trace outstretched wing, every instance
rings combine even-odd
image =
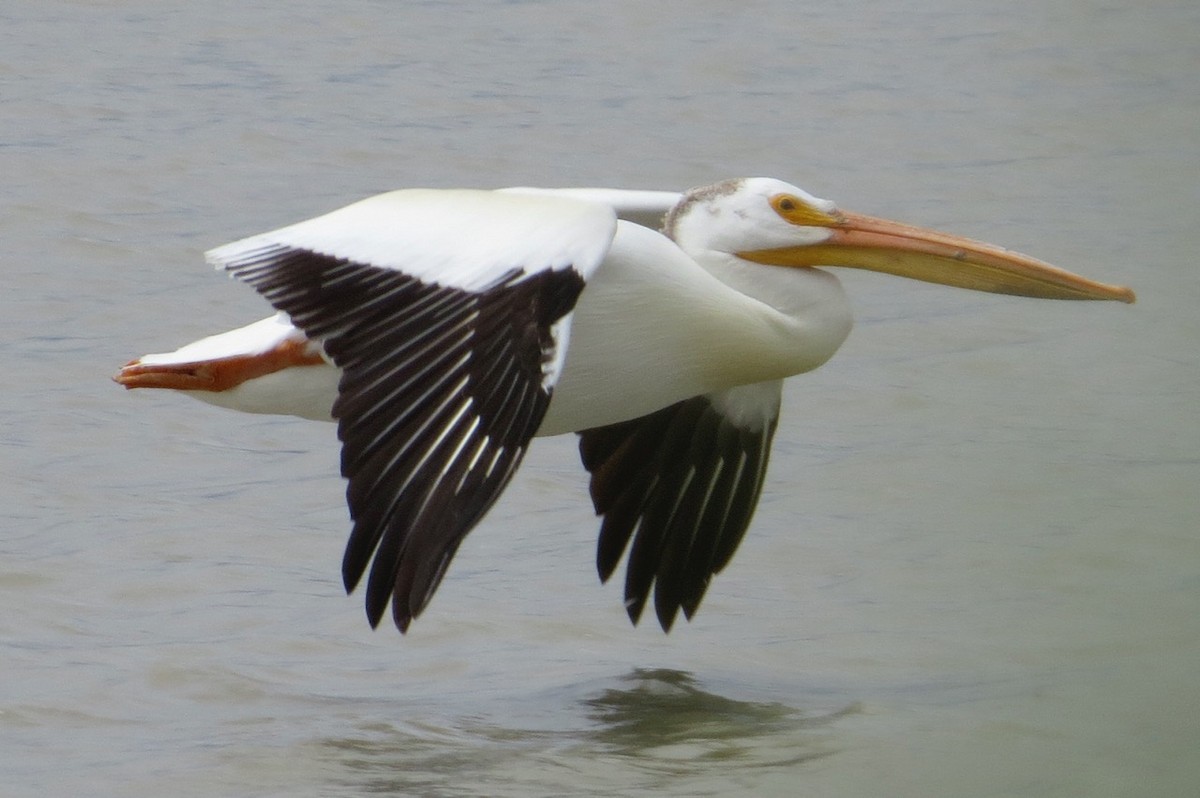
[[[580,450],[584,466],[591,472],[590,489],[596,513],[604,517],[598,542],[597,565],[602,582],[612,575],[625,549],[629,547],[625,589],[625,608],[636,625],[653,586],[656,615],[663,629],[668,632],[680,608],[689,620],[698,608],[711,578],[729,563],[747,528],[760,495],[779,412],[782,381],[770,381],[694,397],[639,418],[580,432]]]
[[[494,192],[413,190],[380,195],[316,219],[210,251],[211,262],[254,287],[311,338],[324,339],[327,353],[343,372],[333,410],[342,444],[342,474],[349,480],[347,498],[354,525],[345,553],[343,575],[347,590],[354,590],[372,558],[366,596],[367,617],[377,626],[390,599],[396,626],[403,632],[431,598],[459,544],[507,485],[544,415],[566,351],[571,311],[586,281],[605,256],[616,226],[611,208],[571,200],[503,195]]]

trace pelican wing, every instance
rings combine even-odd
[[[513,187],[498,190],[507,193],[570,198],[607,205],[613,208],[618,218],[655,230],[661,230],[666,214],[685,196],[680,192],[657,190],[634,190],[592,187],[588,188],[562,188]]]
[[[367,616],[377,626],[390,599],[396,625],[403,631],[429,601],[459,544],[507,485],[544,415],[565,356],[571,311],[585,282],[605,256],[616,227],[612,208],[565,199],[510,196],[489,192],[408,191],[382,195],[319,218],[210,251],[211,262],[254,287],[311,338],[324,340],[327,353],[342,372],[333,411],[342,445],[342,474],[349,480],[347,499],[354,526],[345,552],[343,575],[347,590],[354,590],[372,558],[366,598]]]
[[[656,613],[662,628],[668,632],[680,608],[689,620],[698,607],[712,577],[727,565],[745,533],[761,492],[779,411],[782,381],[770,381],[694,397],[639,418],[579,432],[582,463],[591,474],[590,489],[596,513],[604,517],[598,543],[597,566],[602,582],[612,575],[625,549],[629,548],[625,590],[626,609],[636,625],[653,586]]]

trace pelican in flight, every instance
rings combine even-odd
[[[125,387],[172,388],[233,409],[336,420],[352,527],[343,562],[343,583],[352,592],[369,568],[365,600],[368,619],[376,627],[390,603],[395,624],[403,633],[428,604],[461,541],[502,493],[534,437],[576,432],[600,528],[596,566],[607,581],[628,549],[624,606],[635,624],[651,596],[662,629],[696,612],[712,577],[728,564],[747,528],[760,494],[780,408],[782,379],[817,368],[832,356],[851,331],[851,313],[840,283],[825,267],[854,267],[983,291],[1051,299],[1134,301],[1132,290],[1090,280],[1018,253],[964,238],[850,212],[777,179],[753,178],[727,181],[681,194],[597,189],[404,190],[378,195],[316,218],[208,251],[211,264],[257,289],[279,315],[126,365],[114,378]]]

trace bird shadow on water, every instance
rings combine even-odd
[[[590,690],[580,699],[578,685],[569,689],[573,700],[530,715],[526,708],[501,724],[494,718],[467,717],[440,723],[375,724],[360,727],[358,734],[320,742],[321,757],[338,771],[335,781],[363,793],[404,795],[521,794],[568,794],[598,790],[619,793],[661,788],[719,790],[742,783],[739,779],[794,768],[836,752],[832,724],[859,711],[857,705],[819,714],[805,712],[781,703],[737,700],[706,689],[691,673],[666,669],[635,669],[608,687]]]
[[[690,761],[698,756],[725,760],[751,757],[756,743],[777,734],[821,727],[853,709],[817,716],[805,716],[798,710],[777,702],[759,702],[736,700],[703,689],[690,673],[667,669],[637,669],[622,679],[622,687],[606,689],[600,695],[583,701],[595,726],[588,734],[590,740],[614,754],[641,757],[652,751],[669,752],[676,748]],[[758,760],[756,765],[792,764],[823,755],[828,752],[794,750],[779,760]]]

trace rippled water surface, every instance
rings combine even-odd
[[[1200,246],[1200,7],[1192,2],[695,2],[158,3],[12,1],[0,8],[0,366],[0,792],[12,796],[646,795],[1192,795],[1200,778],[1200,412],[1200,286],[1195,263]],[[767,489],[750,535],[694,620],[671,633],[627,625],[616,585],[598,587],[592,565],[595,525],[571,438],[539,441],[511,489],[464,545],[436,599],[407,637],[366,627],[359,598],[342,596],[338,567],[347,526],[332,425],[228,413],[177,396],[126,394],[108,380],[123,361],[265,316],[261,299],[206,269],[202,250],[394,187],[534,184],[682,188],[751,173],[782,177],[854,209],[986,238],[1139,291],[1138,305],[1064,304],[990,296],[854,273],[842,275],[857,310],[856,332],[829,365],[790,384]]]

